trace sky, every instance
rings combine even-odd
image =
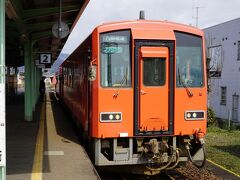
[[[145,10],[145,19],[154,20],[165,20],[195,26],[198,24],[198,28],[202,29],[240,17],[240,0],[170,0],[91,0],[88,4],[77,23],[71,32],[64,47],[63,48],[59,56],[53,65],[51,71],[56,72],[59,66],[81,43],[93,30],[97,26],[103,23],[116,21],[127,20],[133,20],[138,19],[140,10]],[[198,16],[197,13],[197,8],[198,10]]]

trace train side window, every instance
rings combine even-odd
[[[131,65],[130,36],[130,31],[128,30],[124,30],[122,31],[116,31],[112,32],[104,33],[100,35],[100,53],[101,51],[100,58],[100,62],[101,86],[103,87],[117,87],[122,88],[127,87],[131,87],[132,82],[131,75]]]
[[[176,69],[177,71],[176,75],[177,83],[177,87],[185,87],[183,86],[192,87],[201,87],[204,85],[203,82],[203,67],[202,42],[202,38],[198,36],[187,34],[185,33],[175,32],[176,40]]]
[[[165,85],[166,77],[166,59],[164,58],[154,58],[150,57],[152,58],[143,58],[143,84],[146,86],[161,86]]]

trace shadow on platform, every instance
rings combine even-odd
[[[35,112],[33,114],[33,120],[30,122],[26,122],[24,119],[24,91],[14,95],[6,105],[6,138],[7,160],[7,175],[16,174],[27,174],[32,172],[32,168],[34,156],[36,140],[36,137],[38,130],[41,104],[39,102],[36,106]],[[12,178],[6,177],[10,180]]]
[[[78,136],[78,130],[71,114],[68,110],[60,101],[56,100],[56,99],[53,93],[49,93],[49,95],[51,103],[54,119],[55,126],[56,128],[57,134],[63,138],[63,142],[65,140],[67,144],[68,140],[74,142],[78,144],[80,143]],[[69,133],[69,130],[73,131],[71,132],[73,133]]]

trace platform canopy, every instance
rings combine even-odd
[[[62,11],[61,18],[68,26],[70,30],[72,28],[73,24],[85,2],[90,0],[6,0],[6,62],[6,66],[12,66],[16,67],[24,65],[24,52],[23,48],[25,43],[31,41],[33,44],[33,49],[34,59],[37,58],[37,55],[42,52],[47,52],[52,54],[52,59],[56,60],[63,47],[67,38],[60,39],[53,36],[52,27],[59,19],[60,1],[62,5]]]

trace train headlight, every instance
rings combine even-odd
[[[115,116],[116,120],[119,120],[120,119],[120,115],[118,114]]]
[[[196,118],[197,117],[197,113],[194,112],[193,114],[193,118]]]
[[[205,111],[199,110],[193,111],[195,110],[191,111],[185,111],[185,120],[201,120],[205,119]]]
[[[113,115],[111,113],[109,116],[109,120],[113,120]]]
[[[122,121],[122,112],[101,112],[100,115],[100,122],[118,122]]]

